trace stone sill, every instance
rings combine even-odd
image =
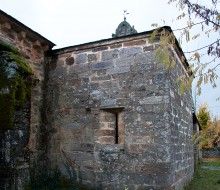
[[[122,151],[124,151],[124,144],[96,144],[95,149],[95,151],[103,151],[107,153],[118,153]]]

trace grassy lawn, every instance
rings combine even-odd
[[[190,184],[186,187],[185,186],[185,190],[220,190],[220,170],[213,170],[201,169],[201,166],[211,166],[220,167],[220,159],[205,159],[207,160],[203,160],[203,161],[199,167],[195,172],[194,177]]]

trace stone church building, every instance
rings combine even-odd
[[[189,77],[187,71],[188,63],[182,59],[184,55],[177,42],[171,47],[172,54],[177,62],[174,68],[168,72],[163,67],[158,65],[158,61],[154,57],[155,52],[159,45],[159,40],[155,39],[153,43],[148,42],[153,30],[139,33],[125,20],[120,24],[111,38],[79,45],[52,50],[55,44],[4,12],[0,10],[0,41],[17,48],[19,52],[26,60],[34,72],[34,76],[38,79],[37,83],[33,86],[31,96],[25,107],[16,112],[14,128],[4,131],[0,130],[0,189],[23,189],[29,178],[30,161],[39,155],[45,155],[51,164],[59,167],[63,173],[67,174],[66,168],[67,164],[79,182],[93,189],[123,190],[127,188],[133,190],[157,189],[162,190],[180,189],[192,178],[194,171],[194,156],[192,138],[196,123],[192,111],[192,93],[187,91],[182,95],[178,94],[179,85],[175,80],[183,74]],[[171,27],[165,27],[160,28],[172,33]]]

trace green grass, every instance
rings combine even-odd
[[[185,187],[185,190],[220,190],[220,170],[209,170],[201,169],[201,166],[220,166],[220,159],[218,159],[214,161],[211,160],[211,161],[202,162],[198,169],[195,172],[193,180],[191,181],[189,185]]]
[[[218,159],[217,159],[213,161],[207,161],[202,163],[204,167],[205,166],[215,166],[220,167],[220,158]]]

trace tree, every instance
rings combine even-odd
[[[218,118],[214,118],[214,119],[211,124],[208,130],[211,136],[212,141],[211,145],[213,146],[211,147],[220,147],[220,120]]]
[[[202,130],[195,134],[193,138],[194,142],[199,144],[199,148],[205,148],[205,149],[209,148],[220,147],[220,120],[217,118],[211,119],[210,115],[210,111],[208,109],[208,105],[206,104],[204,104],[199,107],[199,110],[197,114],[197,117],[202,128]]]
[[[193,138],[194,142],[199,144],[199,148],[207,149],[210,148],[220,147],[220,120],[216,118],[212,119],[214,120],[208,122],[207,127],[203,129],[196,134],[195,134]]]
[[[210,120],[211,119],[210,115],[210,111],[208,109],[208,105],[206,104],[204,104],[200,106],[199,109],[198,114],[197,112],[197,117],[200,124],[202,128],[203,129],[207,128],[208,123]]]
[[[215,82],[218,77],[216,72],[216,68],[220,66],[219,60],[220,56],[220,41],[219,37],[220,29],[220,14],[218,10],[219,1],[215,0],[203,1],[197,1],[196,0],[195,4],[193,0],[168,0],[168,4],[174,3],[182,12],[178,17],[177,15],[177,20],[186,19],[187,23],[185,27],[173,30],[173,32],[179,32],[180,37],[178,41],[181,46],[183,41],[188,42],[194,40],[203,39],[203,41],[210,41],[206,39],[215,36],[213,41],[197,49],[186,52],[183,53],[189,55],[187,60],[190,65],[187,72],[192,74],[190,78],[182,76],[177,80],[181,82],[180,88],[180,92],[183,92],[186,88],[190,89],[193,81],[196,77],[197,81],[198,94],[201,95],[201,84],[210,82],[213,88],[217,87]],[[168,32],[160,31],[161,40],[161,46],[157,49],[159,50],[155,53],[155,57],[162,57],[167,69],[175,65],[176,60],[172,59],[170,55],[169,45],[175,43],[173,34]],[[191,37],[194,26],[200,26],[201,28],[200,32],[195,34]],[[156,29],[155,33],[151,36],[156,36],[159,30]],[[202,59],[208,56],[209,61]],[[196,23],[194,21],[194,17],[198,18]],[[154,24],[153,26],[157,27],[159,26]],[[182,61],[185,61],[183,56]]]

